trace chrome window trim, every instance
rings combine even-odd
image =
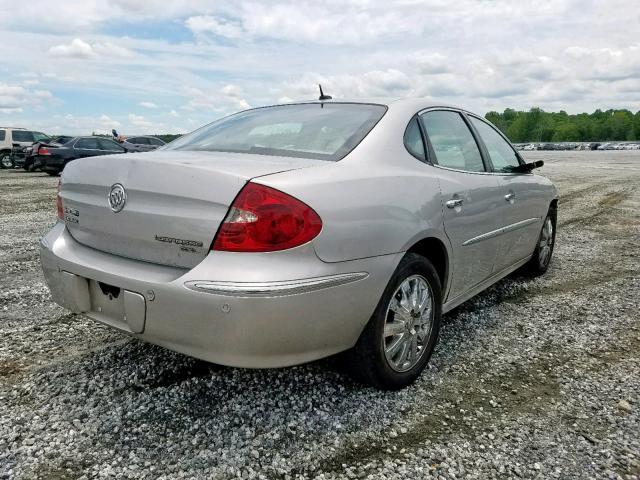
[[[183,283],[186,288],[199,292],[224,296],[243,297],[262,297],[285,296],[305,293],[342,285],[362,280],[368,277],[368,272],[356,272],[294,280],[266,282],[237,282],[194,280]]]
[[[477,115],[462,109],[445,106],[440,107],[438,106],[431,106],[421,110],[415,115],[419,116],[430,111],[449,111],[458,113],[462,115],[464,120],[464,115],[478,118],[486,123],[500,134],[504,138],[513,149],[511,142],[498,130],[491,124],[485,120],[483,120]],[[502,172],[492,171],[476,172],[448,167],[442,166],[431,161],[427,163],[434,167],[456,172],[469,174],[492,175],[510,176],[533,175],[533,172]],[[478,147],[482,157],[482,150],[479,145]],[[475,136],[474,131],[470,129],[471,133]],[[516,154],[521,160],[520,156],[516,150]]]
[[[477,115],[470,112],[464,112],[465,115],[470,118],[474,118],[479,121],[484,123],[496,132],[509,146],[513,151],[520,165],[524,165],[526,163],[517,150],[513,146],[507,137],[495,126],[490,122]],[[533,175],[532,171],[526,172],[508,172],[492,171],[488,173],[513,176],[516,175]],[[494,166],[487,150],[488,159],[493,170]],[[486,147],[484,140],[479,132],[477,132],[478,136]],[[470,122],[473,128],[475,129],[475,126]]]
[[[479,144],[479,139],[465,117],[466,111],[457,108],[449,107],[444,107],[432,106],[421,110],[415,115],[419,118],[419,123],[423,136],[423,140],[427,151],[428,163],[432,166],[446,170],[463,173],[474,174],[492,174],[493,172],[487,170],[488,165],[483,152],[483,145]],[[485,171],[474,171],[452,168],[439,165],[427,131],[423,124],[422,115],[432,111],[449,111],[459,114],[464,123],[467,127],[475,142],[481,157]],[[431,159],[432,154],[436,159]]]

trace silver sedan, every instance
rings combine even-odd
[[[355,377],[378,388],[398,389],[414,381],[427,364],[437,340],[442,315],[520,267],[533,276],[546,272],[554,248],[557,196],[553,183],[532,171],[542,163],[525,163],[504,136],[486,120],[463,109],[433,105],[417,98],[391,101],[316,101],[252,109],[218,120],[153,152],[73,161],[63,172],[57,197],[59,222],[41,239],[41,261],[55,302],[136,337],[205,360],[231,366],[257,368],[290,366],[346,351]]]

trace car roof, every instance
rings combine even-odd
[[[113,141],[114,140],[110,137],[106,136],[93,135],[90,135],[86,136],[77,136],[73,137],[69,136],[71,138],[74,140],[81,139],[88,139],[92,138],[99,139],[104,139]],[[68,135],[59,135],[62,136],[66,136]]]
[[[27,130],[26,128],[22,127],[10,127],[0,126],[1,129],[5,129],[20,130]]]
[[[350,98],[333,98],[329,100],[325,100],[321,101],[317,99],[302,100],[270,105],[266,106],[294,105],[297,104],[321,104],[342,103],[365,104],[376,104],[385,106],[390,109],[409,110],[413,110],[418,111],[430,108],[449,108],[462,111],[469,111],[466,109],[458,106],[447,104],[443,102],[438,102],[432,99],[416,97],[404,97],[400,98],[388,97],[366,97]]]

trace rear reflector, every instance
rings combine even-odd
[[[316,212],[310,207],[294,197],[269,187],[248,182],[233,203],[213,242],[212,250],[244,252],[265,252],[289,249],[309,242],[321,232],[322,221]]]

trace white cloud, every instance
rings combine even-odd
[[[436,52],[432,53],[424,52],[426,53],[419,53],[414,60],[412,59],[418,67],[420,72],[426,74],[438,74],[449,73],[451,70],[451,66],[450,62],[445,55]]]
[[[49,49],[49,53],[54,56],[62,57],[83,58],[89,58],[95,56],[95,53],[92,46],[88,43],[78,38],[76,38],[66,45],[64,44],[53,46]]]
[[[49,53],[54,56],[61,57],[77,58],[84,59],[98,56],[105,57],[113,57],[128,58],[134,56],[134,52],[128,49],[110,42],[106,42],[102,43],[98,42],[91,44],[80,39],[76,38],[68,44],[62,44],[53,46],[49,49]]]
[[[284,91],[289,93],[285,96],[289,98],[317,98],[319,93],[318,84],[322,85],[325,93],[337,98],[407,96],[413,89],[413,82],[406,73],[396,69],[376,70],[355,74],[344,74],[329,76],[317,74],[307,74],[294,81],[286,82]]]
[[[127,116],[129,132],[127,130],[127,134],[153,133],[157,133],[167,128],[165,125],[160,122],[156,122],[147,118],[143,116],[131,113]]]
[[[155,109],[159,107],[155,104],[155,103],[147,101],[142,101],[144,102],[139,102],[139,105],[145,108],[151,109]]]
[[[201,110],[225,113],[232,110],[246,109],[251,107],[244,97],[242,89],[238,86],[233,84],[227,84],[215,91],[206,92],[196,87],[190,87],[185,90],[190,99],[184,108],[188,110]]]
[[[185,25],[196,35],[201,37],[206,34],[211,34],[223,37],[236,39],[241,37],[244,33],[243,29],[239,24],[235,23],[211,16],[205,15],[201,16],[194,16],[187,19]]]
[[[0,83],[0,113],[16,113],[23,112],[26,107],[39,107],[54,97],[49,90],[31,90],[21,85]]]
[[[2,84],[24,88],[24,92],[0,95],[4,114],[35,123],[74,111],[79,130],[98,124],[99,112],[105,111],[126,130],[137,128],[128,118],[132,104],[145,113],[142,121],[173,128],[192,128],[218,116],[254,105],[318,97],[317,82],[336,98],[382,96],[424,96],[446,103],[461,105],[480,112],[508,107],[562,109],[572,112],[622,106],[640,110],[640,40],[629,32],[637,31],[637,7],[631,0],[587,1],[557,0],[534,3],[508,0],[459,0],[453,8],[448,0],[327,0],[323,2],[247,0],[221,3],[208,0],[66,0],[52,9],[47,0],[34,0],[11,5],[0,18],[4,49],[11,52],[2,65]],[[33,22],[33,11],[48,11]],[[184,105],[172,113],[168,105]],[[71,87],[77,95],[66,95]]]
[[[135,56],[135,53],[131,50],[111,42],[106,42],[102,43],[93,43],[93,49],[97,55],[106,56],[125,58],[129,58]]]
[[[149,127],[153,125],[153,122],[151,122],[147,120],[142,116],[137,115],[133,114],[129,114],[128,117],[129,122],[133,125],[139,127]]]
[[[111,129],[120,127],[121,126],[120,122],[111,118],[105,114],[102,114],[99,119],[98,121],[99,125],[102,129],[107,130],[110,132]]]

